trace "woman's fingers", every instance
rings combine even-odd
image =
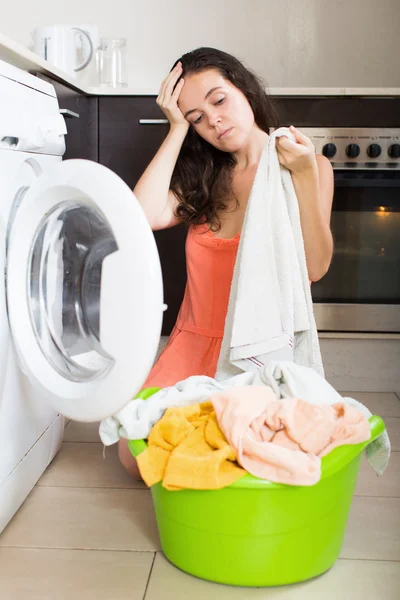
[[[178,105],[178,99],[184,84],[184,80],[177,81],[181,77],[183,69],[180,61],[168,75],[162,83],[159,94],[156,101],[167,118],[171,125],[184,125],[189,127],[189,123],[185,118]]]
[[[184,79],[181,79],[177,84],[173,93],[171,97],[176,103],[179,97],[179,96],[184,84]]]
[[[159,96],[161,102],[167,102],[171,97],[173,90],[174,85],[180,76],[182,72],[182,66],[179,62],[172,70],[168,75],[162,84]]]
[[[299,143],[310,148],[310,149],[315,147],[314,146],[311,140],[303,133],[291,124],[290,129],[291,131],[295,137],[298,143]]]

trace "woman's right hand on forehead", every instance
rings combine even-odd
[[[174,89],[174,87],[182,72],[182,66],[179,61],[177,64],[163,81],[160,88],[159,94],[156,101],[172,126],[185,126],[188,130],[190,123],[185,118],[177,103],[181,91],[184,85],[184,81],[182,78]]]

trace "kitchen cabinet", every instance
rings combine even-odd
[[[169,130],[169,124],[159,123],[166,118],[157,105],[155,96],[121,97],[99,97],[99,130],[98,161],[116,173],[133,189],[142,174],[158,150]],[[168,307],[164,315],[162,334],[169,335],[174,325],[183,297],[186,280],[185,245],[186,228],[183,224],[169,229],[154,232],[162,268],[164,288],[164,300]]]
[[[94,96],[88,96],[80,92],[78,92],[57,81],[55,81],[38,72],[37,76],[53,85],[56,92],[60,109],[63,113],[67,127],[66,150],[63,159],[78,158],[90,160],[98,162],[98,98]]]
[[[275,97],[277,108],[280,118],[281,125],[294,125],[299,128],[304,127],[341,127],[345,128],[374,127],[382,127],[389,128],[398,127],[400,99],[391,99],[379,97],[364,97],[350,96],[346,97],[300,96],[291,96],[289,97]]]

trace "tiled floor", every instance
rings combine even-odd
[[[226,599],[331,600],[398,600],[400,585],[400,398],[394,394],[351,393],[375,413],[384,417],[391,437],[393,452],[388,470],[379,481],[364,459],[353,504],[341,558],[328,573],[310,582],[284,588],[245,589],[222,586],[196,579],[174,568],[161,554],[150,494],[143,484],[132,482],[119,465],[115,447],[107,448],[103,459],[103,448],[98,438],[96,425],[68,424],[61,450],[0,538],[0,600],[63,600],[67,598],[91,600],[166,600],[195,599],[222,600]]]

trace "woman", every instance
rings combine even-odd
[[[181,222],[188,223],[186,250],[188,280],[182,306],[167,346],[154,366],[144,386],[167,387],[192,375],[215,375],[222,339],[236,254],[248,199],[261,155],[269,137],[268,130],[279,125],[276,111],[260,80],[231,55],[213,48],[200,48],[182,56],[162,83],[157,101],[170,123],[170,132],[135,187],[134,192],[142,207],[153,230],[171,227]],[[310,281],[317,281],[327,272],[332,256],[333,244],[329,225],[333,193],[333,171],[330,163],[325,157],[316,155],[311,140],[291,126],[297,144],[282,136],[276,140],[279,162],[290,170],[298,199],[308,272]],[[130,474],[138,478],[136,462],[131,455],[124,439],[119,442],[119,459]]]

